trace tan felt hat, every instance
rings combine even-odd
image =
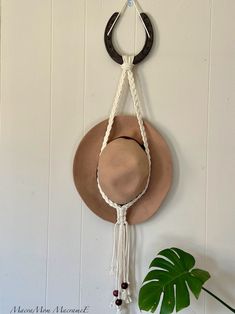
[[[143,190],[148,177],[149,167],[147,156],[144,150],[143,142],[136,117],[130,116],[115,116],[114,123],[109,138],[109,142],[100,155],[101,146],[107,126],[108,120],[103,121],[91,129],[82,140],[78,148],[74,159],[73,172],[75,185],[80,195],[88,207],[101,218],[114,223],[116,222],[116,210],[105,202],[100,193],[97,183],[97,171],[99,174],[99,183],[106,195],[114,202],[120,204],[124,204],[129,202],[140,194]],[[128,209],[127,216],[127,220],[129,224],[138,224],[148,219],[155,213],[162,203],[168,192],[172,181],[172,163],[170,151],[165,141],[158,131],[151,126],[145,119],[144,122],[151,158],[151,172],[149,185],[144,195]]]

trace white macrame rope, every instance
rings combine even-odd
[[[151,169],[151,158],[145,129],[143,121],[139,98],[137,92],[134,78],[132,70],[133,66],[133,56],[123,56],[123,63],[121,66],[123,70],[121,76],[111,112],[109,117],[108,124],[103,141],[100,153],[101,154],[103,150],[106,146],[108,142],[115,116],[120,102],[119,101],[122,93],[125,80],[126,76],[128,76],[128,80],[130,88],[133,101],[134,107],[140,130],[149,165],[149,174],[147,180],[146,185],[143,191],[134,199],[128,203],[124,205],[127,209],[133,205],[146,191],[148,187],[150,179]],[[101,188],[99,180],[99,176],[97,174],[97,182],[99,190],[102,196],[106,203],[117,210],[118,208],[123,207],[110,200]]]
[[[97,171],[97,183],[100,194],[107,204],[116,209],[117,215],[117,221],[114,227],[114,234],[112,259],[110,273],[115,275],[115,282],[116,286],[115,289],[118,290],[118,296],[113,298],[111,306],[115,306],[116,299],[120,299],[127,304],[132,301],[130,296],[129,277],[130,247],[130,232],[128,223],[126,219],[127,210],[144,195],[148,187],[150,179],[151,169],[151,160],[149,148],[145,129],[142,117],[142,112],[139,99],[136,88],[134,77],[132,70],[133,66],[133,56],[123,56],[122,72],[109,118],[100,153],[101,154],[108,142],[115,117],[117,113],[126,77],[128,81],[132,98],[135,112],[140,130],[140,132],[147,157],[149,166],[149,172],[146,184],[142,192],[135,198],[129,202],[123,205],[120,205],[114,202],[110,199],[108,197],[102,189],[99,180],[99,175]],[[127,289],[121,289],[122,282],[128,285]],[[117,305],[117,312],[122,312],[122,307]]]

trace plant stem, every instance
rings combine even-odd
[[[201,288],[205,291],[221,303],[226,307],[232,312],[235,313],[235,309],[230,306],[227,304],[222,300],[214,294],[205,288],[203,287]]]

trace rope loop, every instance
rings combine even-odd
[[[108,125],[104,137],[100,153],[101,154],[103,150],[106,146],[110,135],[114,120],[115,116],[117,112],[123,88],[126,77],[127,77],[129,84],[130,90],[132,97],[135,111],[137,120],[139,125],[140,131],[144,146],[146,155],[147,155],[149,166],[149,173],[147,181],[144,189],[136,198],[132,200],[128,203],[123,205],[127,209],[137,202],[141,196],[145,193],[148,187],[150,179],[151,167],[151,158],[147,138],[145,129],[142,117],[142,112],[138,95],[135,84],[134,76],[132,70],[133,66],[134,66],[133,62],[134,56],[129,56],[123,55],[123,63],[121,66],[123,70],[119,83],[117,91],[112,108],[108,122]],[[98,171],[97,174],[97,182],[99,191],[105,202],[110,206],[114,208],[118,211],[119,205],[108,198],[109,197],[105,194],[100,185]]]

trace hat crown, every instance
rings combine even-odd
[[[100,185],[105,194],[114,202],[118,204],[126,204],[134,199],[142,192],[146,185],[149,173],[149,165],[147,156],[144,150],[138,142],[132,139],[119,138],[110,142],[103,150],[100,156],[98,164],[98,174]]]

